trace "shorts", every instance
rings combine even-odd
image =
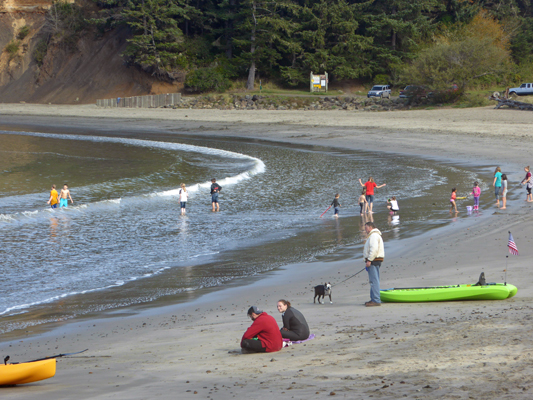
[[[64,207],[68,207],[68,200],[66,199],[61,198],[59,204],[59,208]]]
[[[186,209],[186,206],[187,202],[180,202],[180,207],[184,209],[185,207]]]
[[[530,187],[526,187],[527,193],[529,195],[533,194],[532,193],[531,190],[533,189]]]
[[[213,193],[212,196],[212,203],[218,203],[218,193]]]
[[[54,203],[56,204],[51,204],[51,208],[55,209],[56,208],[58,207],[58,203]]]
[[[502,198],[505,198],[507,194],[508,191],[506,190],[504,190],[502,194]]]
[[[364,212],[363,211],[364,205],[366,203],[361,202],[359,203],[360,209],[360,213]]]
[[[367,195],[365,196],[366,198],[367,203],[373,203],[374,199],[374,195]]]
[[[339,213],[339,207],[335,207],[334,210],[334,215],[340,214]]]

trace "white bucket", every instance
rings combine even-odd
[[[473,213],[472,212],[473,207],[471,206],[466,206],[467,210],[467,213],[469,214]]]

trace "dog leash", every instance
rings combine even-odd
[[[330,286],[332,286],[332,287],[343,283],[359,274],[359,273],[363,272],[366,268],[366,267],[364,268],[353,275],[338,283]]]

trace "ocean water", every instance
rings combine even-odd
[[[483,178],[463,168],[405,156],[333,149],[315,146],[294,146],[263,142],[157,134],[133,135],[123,132],[113,136],[0,131],[0,333],[52,321],[64,320],[107,310],[119,310],[124,307],[186,301],[198,295],[199,291],[216,288],[295,262],[357,257],[364,238],[357,199],[361,192],[360,177],[364,182],[370,176],[385,187],[376,190],[374,219],[388,241],[412,236],[449,222],[448,205],[450,186],[470,187],[474,179],[483,182]],[[66,209],[52,209],[46,205],[51,184],[61,187],[64,182],[69,185],[74,203]],[[209,188],[213,176],[223,188],[220,197],[220,212],[211,212]],[[181,216],[177,194],[182,181],[190,192],[186,216]],[[322,218],[318,218],[332,202],[335,193],[340,193],[341,219],[332,219],[332,209]],[[401,210],[399,216],[390,216],[385,207],[387,198],[398,197]]]

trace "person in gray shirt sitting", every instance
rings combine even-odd
[[[310,332],[309,327],[302,313],[291,306],[290,302],[282,299],[278,301],[277,306],[278,311],[282,313],[283,327],[280,329],[282,337],[294,341],[305,340],[309,338]]]

